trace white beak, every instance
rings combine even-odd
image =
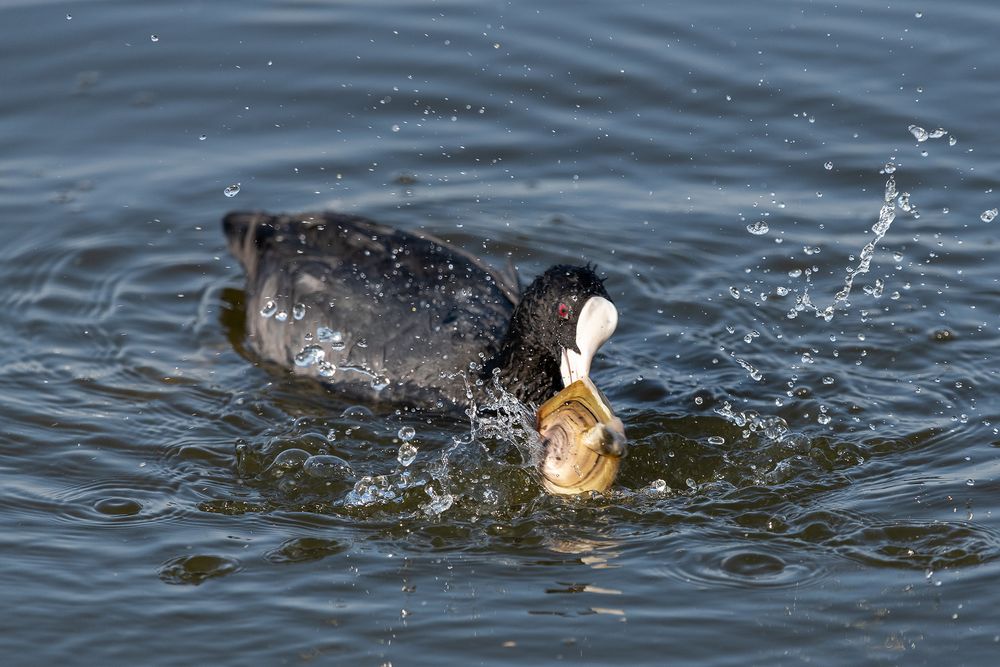
[[[580,313],[576,331],[576,345],[580,352],[563,348],[561,358],[561,374],[565,387],[584,377],[588,377],[593,357],[601,346],[615,331],[618,319],[617,309],[611,301],[602,297],[591,297],[585,303]]]

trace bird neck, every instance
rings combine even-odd
[[[488,364],[484,370],[487,375],[493,374],[495,369],[499,370],[500,385],[523,403],[532,403],[539,405],[562,389],[560,366],[558,357],[547,350],[530,346],[522,342],[506,341],[492,364]]]

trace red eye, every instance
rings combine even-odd
[[[570,307],[564,303],[559,303],[557,312],[559,317],[563,319],[569,319],[571,312]]]

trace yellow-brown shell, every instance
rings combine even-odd
[[[539,467],[545,488],[552,494],[575,494],[591,491],[605,492],[610,487],[617,474],[625,449],[626,442],[623,424],[612,412],[606,399],[589,378],[585,377],[573,383],[543,404],[537,411],[537,429],[542,437],[545,453]]]

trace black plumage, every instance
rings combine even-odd
[[[467,402],[467,386],[498,372],[501,384],[523,402],[540,403],[561,389],[560,346],[574,349],[578,307],[592,295],[611,299],[591,266],[556,266],[548,269],[521,293],[515,276],[500,273],[472,254],[426,234],[401,231],[357,216],[329,213],[292,216],[237,212],[225,216],[224,227],[230,249],[246,270],[246,313],[248,346],[259,358],[318,379],[349,396],[427,405],[461,405]]]

